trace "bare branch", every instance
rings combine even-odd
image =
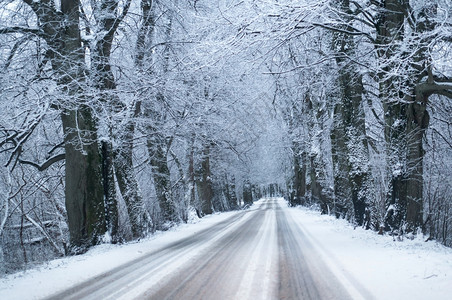
[[[431,129],[442,138],[445,143],[446,141],[446,145],[447,143],[449,147],[452,148],[452,144],[447,137],[446,137],[440,132],[436,129],[434,128]]]
[[[55,163],[57,162],[65,159],[65,154],[63,153],[64,154],[59,154],[54,156],[50,158],[46,161],[40,165],[36,163],[29,161],[19,159],[19,163],[30,165],[36,168],[40,171],[44,171],[45,170]]]
[[[17,41],[12,48],[8,57],[3,67],[4,70],[8,69],[8,68],[10,65],[15,54],[19,48],[21,44],[22,44],[28,39],[26,38],[22,38]]]
[[[49,151],[48,152],[49,156],[51,154],[57,149],[64,146],[64,142],[62,142],[56,145]]]
[[[115,19],[114,23],[110,29],[107,35],[111,35],[115,34],[116,31],[120,24],[127,14],[131,4],[131,0],[127,0],[123,8],[123,10],[122,15]]]
[[[11,34],[15,33],[28,34],[33,34],[38,36],[42,36],[45,34],[39,28],[35,28],[16,26],[12,26],[14,27],[8,27],[0,28],[0,34]]]
[[[320,23],[312,23],[312,25],[318,27],[332,31],[341,33],[353,36],[364,36],[368,38],[372,43],[376,42],[374,38],[368,33],[360,31],[352,27],[348,26],[349,30],[341,28],[338,28],[337,26]]]
[[[428,83],[430,82],[425,82],[420,84],[415,88],[416,94],[424,95],[428,95],[437,94],[446,96],[452,98],[452,82],[436,83],[438,82]]]

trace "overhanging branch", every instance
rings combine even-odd
[[[319,27],[330,31],[342,33],[347,35],[356,36],[364,36],[368,38],[372,43],[376,42],[374,38],[368,33],[357,30],[349,26],[350,30],[345,29],[337,27],[337,26],[320,23],[312,23],[313,26]]]
[[[418,85],[415,90],[417,95],[422,95],[429,96],[427,95],[437,94],[446,96],[452,98],[452,82],[443,82],[439,83],[435,82],[431,83],[426,82]]]
[[[33,34],[38,36],[42,36],[44,35],[42,31],[40,29],[36,28],[25,27],[17,26],[12,26],[14,27],[10,27],[0,28],[0,34],[11,34],[15,33],[28,34]]]
[[[124,5],[122,13],[118,18],[116,18],[113,25],[110,29],[107,35],[111,35],[115,34],[116,31],[120,24],[127,14],[131,5],[132,0],[127,0],[125,4]]]
[[[23,164],[30,165],[36,168],[40,171],[44,171],[45,170],[55,163],[57,162],[65,159],[65,154],[59,154],[50,158],[46,161],[40,165],[34,162],[23,160],[19,159],[19,163]]]

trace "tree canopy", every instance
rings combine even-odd
[[[265,195],[285,197],[291,205],[316,206],[324,213],[347,219],[354,224],[386,234],[410,237],[422,233],[448,246],[452,246],[452,159],[451,105],[452,91],[452,3],[447,0],[343,0],[299,1],[239,0],[228,1],[132,0],[1,0],[0,5],[0,93],[1,105],[0,132],[0,267],[2,272],[9,272],[57,256],[83,252],[93,245],[104,242],[116,243],[143,237],[157,230],[163,230],[193,217],[242,207]]]

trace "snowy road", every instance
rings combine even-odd
[[[324,263],[298,223],[294,221],[282,199],[267,199],[260,201],[249,210],[244,211],[194,235],[185,238],[157,251],[149,253],[125,265],[116,268],[95,278],[56,295],[49,299],[230,299],[346,299],[357,298],[355,293],[352,297]]]

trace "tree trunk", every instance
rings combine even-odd
[[[429,97],[425,97],[422,95],[417,95],[416,100],[410,103],[407,110],[407,172],[408,174],[406,179],[407,193],[407,212],[406,219],[408,228],[413,230],[423,224],[423,159],[424,155],[423,142],[425,131],[428,127],[429,123],[429,117],[426,106]]]
[[[187,172],[188,182],[188,193],[189,201],[190,205],[196,209],[199,216],[199,209],[196,204],[195,184],[195,180],[194,159],[194,149],[195,135],[193,134],[190,140],[190,144],[188,154],[188,168]]]
[[[247,179],[246,179],[243,184],[243,199],[244,205],[251,205],[253,202],[252,187],[250,181]]]
[[[312,101],[310,96],[306,94],[307,110],[308,115],[309,113],[308,129],[311,145],[314,144],[309,154],[309,168],[310,184],[308,189],[310,190],[311,203],[318,203],[320,206],[323,214],[329,214],[332,206],[332,202],[325,191],[326,190],[325,185],[325,167],[323,162],[322,151],[320,151],[323,137],[316,134],[323,131],[322,126],[322,121],[325,110],[321,109]]]
[[[336,217],[350,217],[352,214],[353,207],[351,191],[352,189],[352,183],[349,179],[349,174],[350,170],[347,157],[349,153],[346,144],[346,130],[344,122],[344,111],[343,113],[344,106],[341,100],[335,105],[334,114],[333,126],[330,137],[331,139],[332,157],[334,176],[334,203],[332,210]]]
[[[133,161],[133,151],[134,121],[130,120],[123,132],[118,139],[120,141],[120,145],[114,152],[114,169],[119,189],[126,205],[132,231],[132,235],[134,239],[146,236],[149,231],[152,224],[151,218],[147,210],[142,197],[140,193],[140,189],[136,178]]]
[[[425,4],[416,16],[411,10],[409,0],[387,0],[384,5],[385,10],[380,15],[377,31],[377,53],[385,66],[380,75],[380,92],[384,103],[386,127],[385,134],[388,152],[388,169],[391,185],[390,203],[394,204],[398,211],[396,220],[399,226],[404,224],[407,232],[413,231],[423,224],[423,158],[424,154],[423,143],[423,137],[429,123],[429,117],[426,109],[430,95],[440,91],[431,88],[435,85],[434,81],[429,49],[432,37],[431,35],[421,39],[419,44],[415,43],[413,53],[402,53],[411,63],[411,69],[406,71],[406,77],[398,78],[386,74],[391,74],[394,63],[391,59],[396,51],[402,52],[394,42],[402,42],[405,24],[411,25],[413,32],[422,35],[426,31],[433,31],[435,24],[433,20],[436,15],[436,3]],[[405,22],[404,16],[410,13],[416,22],[414,27],[412,22]],[[405,87],[408,92],[399,91],[400,87]],[[426,90],[421,89],[422,85],[429,86]],[[419,70],[420,65],[423,69]]]
[[[340,205],[339,209],[353,217],[357,225],[362,225],[366,204],[369,156],[364,111],[362,104],[363,85],[361,76],[354,65],[348,58],[354,57],[356,48],[353,36],[342,33],[333,33],[333,49],[336,54],[336,62],[339,68],[338,80],[340,93],[340,98],[334,109],[334,116],[333,129],[331,135],[335,185],[335,193],[336,203]],[[340,0],[338,3],[339,9],[349,16],[351,12],[349,0]],[[345,31],[352,31],[347,25],[343,25]],[[347,20],[349,24],[353,20]]]
[[[106,124],[108,139],[103,141],[104,191],[107,203],[109,220],[112,221],[109,225],[114,242],[117,238],[117,204],[113,204],[117,199],[115,183],[115,178],[122,196],[126,205],[131,225],[133,238],[138,238],[144,236],[149,228],[151,221],[141,197],[133,166],[133,141],[135,129],[134,118],[138,112],[133,111],[120,131],[112,131],[116,124]],[[97,34],[100,38],[96,42],[91,55],[93,70],[92,74],[94,86],[98,89],[101,101],[105,103],[107,108],[107,121],[116,122],[114,117],[116,113],[124,109],[124,105],[115,93],[116,85],[110,62],[111,51],[120,16],[118,16],[118,2],[105,0],[96,8],[95,15],[98,21]]]
[[[106,141],[101,142],[102,151],[102,170],[103,188],[105,205],[106,213],[106,223],[107,229],[111,237],[112,244],[119,241],[118,231],[119,223],[118,212],[118,208],[115,190],[115,183],[113,165],[112,146],[110,142]]]
[[[67,111],[62,114],[63,127],[65,134],[66,169],[65,188],[66,207],[68,218],[68,222],[72,251],[77,253],[85,250],[85,248],[98,243],[101,235],[105,233],[106,229],[105,224],[105,212],[100,168],[101,164],[96,135],[94,121],[92,120],[91,113],[88,108],[83,108],[77,111]],[[78,138],[79,132],[85,132],[84,140],[88,140],[88,143],[82,145]]]
[[[165,137],[154,129],[149,127],[150,135],[147,141],[147,145],[150,158],[150,164],[153,170],[152,174],[157,198],[159,204],[163,222],[176,222],[177,220],[176,208],[171,195],[171,191],[170,172],[167,160],[166,141]]]
[[[396,208],[394,227],[400,227],[405,220],[406,214],[407,196],[407,187],[405,178],[406,174],[406,129],[407,123],[406,104],[404,100],[405,96],[399,89],[399,83],[402,87],[401,79],[390,75],[394,66],[392,59],[396,51],[398,46],[396,42],[400,42],[403,38],[404,28],[404,18],[405,10],[408,4],[406,0],[401,1],[397,0],[387,0],[382,5],[381,11],[377,17],[377,40],[376,45],[377,53],[383,65],[381,72],[379,73],[380,81],[379,87],[380,91],[380,97],[383,102],[384,113],[385,117],[385,134],[387,158],[387,175],[389,186],[388,202],[387,206],[392,205]]]
[[[294,166],[293,191],[294,195],[292,200],[290,204],[293,206],[305,204],[306,184],[306,153],[300,149],[298,143],[294,142],[292,148],[294,158],[293,161]]]
[[[233,174],[230,179],[229,179],[227,175],[226,174],[224,181],[225,179],[224,190],[225,196],[227,200],[228,204],[228,209],[237,209],[238,206],[236,193],[235,178]]]
[[[409,103],[407,106],[407,174],[406,182],[407,190],[407,210],[406,214],[407,227],[409,231],[415,230],[417,228],[423,226],[423,192],[424,180],[423,159],[424,155],[423,140],[426,131],[429,125],[429,115],[427,109],[430,94],[437,92],[433,90],[429,92],[423,91],[420,85],[413,87],[415,97],[409,97]],[[417,82],[427,81],[423,84],[431,85],[434,84],[433,71],[430,54],[429,47],[432,38],[430,35],[422,44],[415,57],[413,65],[424,65],[427,72],[421,72],[415,76]],[[416,26],[419,33],[429,32],[433,32],[436,25],[434,20],[437,14],[437,3],[426,3],[419,14]],[[420,47],[416,44],[416,48]]]
[[[336,113],[334,126],[340,130],[335,135],[336,144],[332,139],[333,148],[337,146],[333,151],[333,163],[336,159],[335,167],[337,163],[340,177],[335,185],[335,189],[342,187],[342,196],[347,198],[342,198],[345,202],[346,206],[353,209],[351,212],[357,225],[361,226],[363,224],[366,205],[367,188],[369,173],[368,166],[369,154],[365,122],[364,110],[362,104],[362,93],[363,89],[361,76],[354,70],[351,65],[347,65],[341,72],[339,79],[341,94],[341,100],[335,110]],[[346,202],[351,200],[351,206]],[[341,153],[338,152],[346,150]]]
[[[199,174],[196,182],[198,189],[199,198],[201,203],[201,214],[203,215],[212,214],[212,200],[214,195],[211,178],[210,163],[210,144],[205,144],[203,150],[202,155],[202,159],[200,168],[197,173]]]
[[[45,39],[50,48],[49,55],[53,69],[57,77],[57,84],[61,91],[61,116],[63,128],[65,147],[65,197],[71,248],[71,252],[82,252],[88,247],[99,242],[99,237],[105,233],[105,214],[101,173],[101,160],[96,133],[97,128],[91,109],[84,102],[83,92],[81,88],[86,83],[85,72],[84,49],[82,48],[79,29],[79,1],[67,0],[61,0],[61,12],[57,11],[54,7],[41,2],[25,1],[36,14],[41,28],[46,34]]]
[[[319,167],[316,161],[317,158],[314,156],[310,156],[310,183],[311,203],[318,203],[320,206],[322,214],[327,214],[331,211],[327,200],[323,192],[323,187],[319,181],[320,177],[318,172],[320,168]]]

